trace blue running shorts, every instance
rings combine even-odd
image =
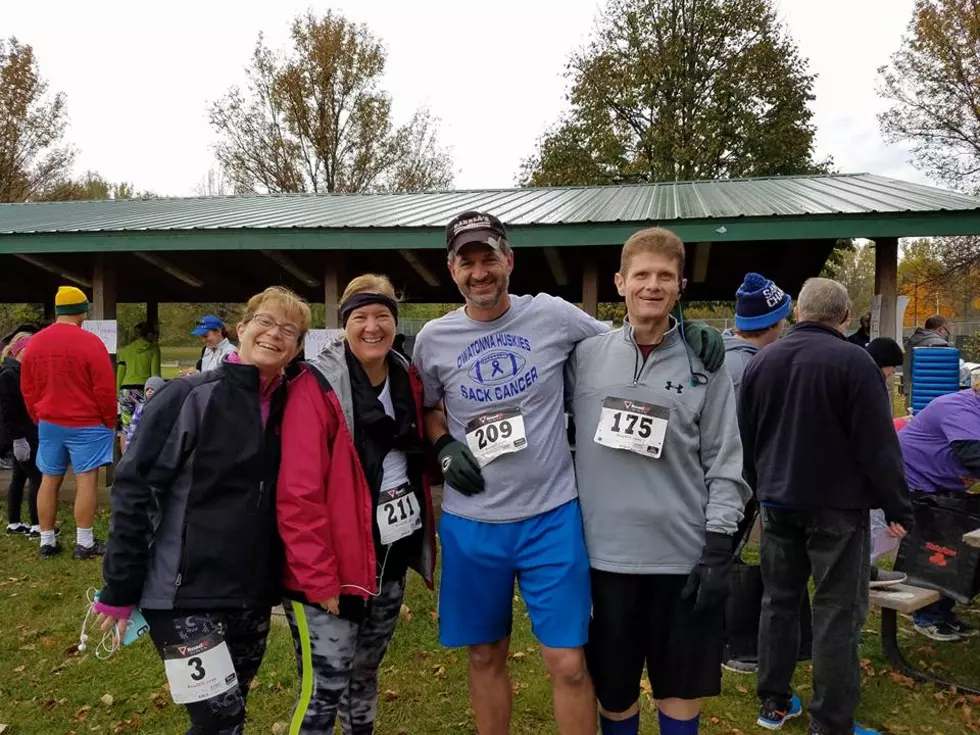
[[[516,579],[530,616],[533,632],[541,644],[553,648],[579,648],[587,642],[591,610],[590,570],[578,500],[573,500],[538,516],[514,522],[492,523],[470,520],[447,513],[442,514],[439,528],[443,554],[439,601],[440,643],[449,647],[494,643],[508,636],[511,632],[514,583]]]
[[[39,448],[37,454],[37,467],[43,474],[56,476],[65,474],[69,463],[75,475],[94,470],[113,461],[113,430],[105,426],[67,427],[40,420],[39,425]]]

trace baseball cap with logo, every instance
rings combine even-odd
[[[498,218],[490,214],[473,211],[467,211],[458,215],[451,220],[446,227],[446,238],[448,254],[452,257],[464,245],[476,242],[485,244],[499,252],[506,246],[507,238],[506,230]]]
[[[218,317],[214,315],[205,315],[196,322],[195,329],[190,333],[195,336],[205,336],[208,332],[216,330],[220,331],[224,326],[222,320]]]

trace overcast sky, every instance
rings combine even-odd
[[[533,151],[535,139],[561,114],[567,85],[562,73],[569,53],[587,40],[599,5],[595,0],[498,0],[488,3],[429,0],[263,0],[176,0],[153,4],[116,0],[33,0],[27,4],[0,0],[0,36],[14,35],[33,46],[52,89],[66,92],[71,123],[67,137],[79,150],[76,171],[96,170],[112,181],[132,181],[138,189],[174,196],[190,195],[213,163],[206,105],[240,81],[260,30],[275,49],[285,42],[290,20],[310,6],[318,12],[333,7],[355,21],[366,22],[389,50],[385,85],[394,97],[396,122],[404,122],[416,107],[427,104],[442,121],[442,140],[453,149],[457,188],[512,187],[522,159]],[[780,14],[816,75],[814,111],[818,134],[818,158],[832,155],[839,171],[872,173],[925,182],[924,177],[908,165],[906,150],[882,142],[874,114],[883,107],[875,94],[876,70],[898,48],[915,0],[779,0]]]

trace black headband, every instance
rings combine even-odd
[[[397,325],[398,317],[398,311],[397,302],[384,294],[374,293],[362,292],[353,295],[341,304],[340,309],[341,323],[344,328],[348,320],[353,311],[364,306],[374,304],[380,304],[388,308],[391,312]]]

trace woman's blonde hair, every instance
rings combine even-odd
[[[311,325],[311,310],[307,301],[288,288],[277,286],[272,286],[253,296],[247,302],[243,323],[250,321],[261,308],[269,303],[274,303],[280,306],[295,323],[300,330],[297,342],[301,344]]]
[[[344,291],[340,300],[341,304],[345,302],[352,296],[359,293],[377,293],[385,295],[397,302],[399,299],[396,294],[394,287],[391,281],[387,276],[378,274],[368,273],[356,277],[349,282]]]
[[[19,332],[14,335],[6,346],[0,352],[0,360],[6,359],[10,354],[12,347],[21,340],[26,338],[29,339],[34,335],[29,332]]]

